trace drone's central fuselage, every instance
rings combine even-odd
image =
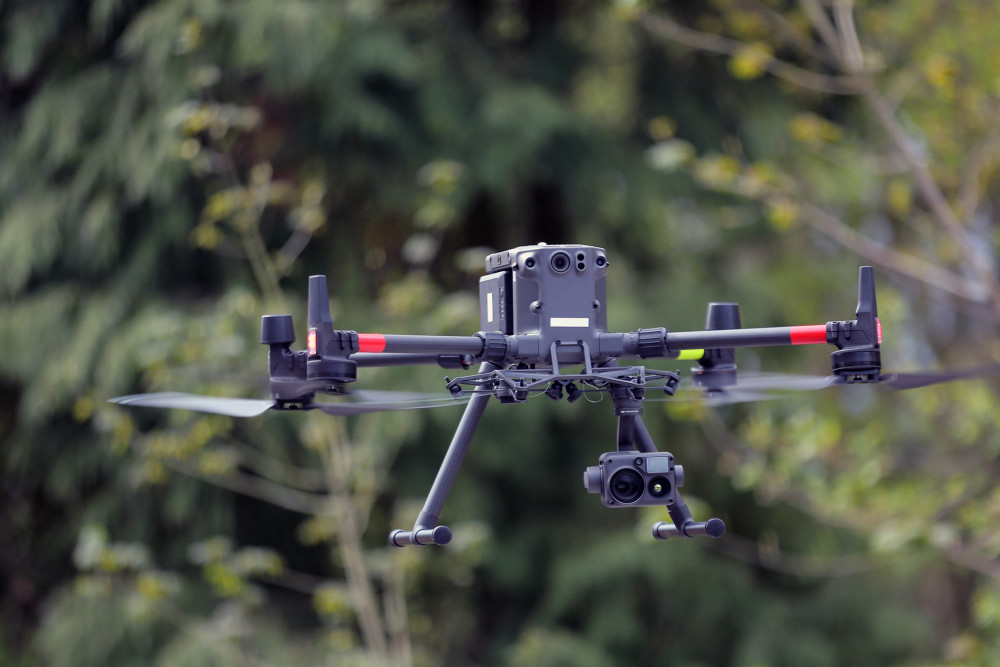
[[[600,334],[607,331],[606,288],[607,256],[603,248],[584,245],[539,245],[523,246],[489,255],[486,259],[487,274],[480,279],[481,327],[483,331],[497,331],[518,337],[519,356],[533,358],[543,362],[551,362],[551,352],[555,344],[559,362],[582,363],[587,352],[593,361],[598,355]],[[537,353],[532,349],[537,341]]]

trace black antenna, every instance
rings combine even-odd
[[[878,339],[877,302],[876,298],[873,266],[862,266],[859,270],[859,279],[858,302],[856,313],[858,325],[866,332],[870,334],[870,340],[876,344],[881,343]]]
[[[326,275],[314,275],[309,277],[307,302],[308,306],[307,317],[307,351],[308,355],[307,370],[307,379],[329,382],[331,387],[336,388],[344,383],[356,381],[357,376],[357,363],[347,357],[358,350],[358,335],[354,331],[335,331],[330,310]]]
[[[308,309],[307,324],[309,331],[309,353],[311,357],[326,355],[326,349],[334,335],[333,321],[330,311],[326,275],[314,275],[309,277],[308,286]]]

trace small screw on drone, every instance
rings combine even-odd
[[[480,280],[480,332],[465,336],[360,333],[333,328],[325,275],[308,278],[307,350],[291,350],[295,337],[291,315],[267,315],[262,318],[260,342],[268,346],[269,400],[221,398],[178,393],[139,394],[110,399],[122,405],[188,409],[239,417],[255,417],[269,410],[318,410],[337,416],[387,410],[423,409],[464,403],[465,409],[422,509],[411,530],[394,530],[388,539],[393,546],[448,544],[453,532],[438,520],[481,418],[492,397],[504,404],[524,403],[530,395],[544,392],[548,397],[573,403],[586,393],[609,394],[618,421],[616,450],[602,454],[597,465],[584,471],[584,486],[608,507],[666,506],[672,521],[653,525],[654,538],[722,536],[726,526],[719,518],[696,522],[678,490],[684,485],[684,471],[669,452],[659,452],[641,417],[647,391],[661,391],[669,398],[679,389],[680,372],[647,368],[644,360],[657,358],[696,361],[691,382],[703,401],[715,405],[770,398],[775,391],[819,389],[840,384],[879,384],[892,389],[909,389],[960,379],[1000,375],[1000,363],[925,373],[881,373],[882,328],[877,314],[873,269],[860,267],[856,318],[804,326],[742,328],[737,303],[709,303],[705,330],[673,332],[659,326],[622,333],[607,332],[606,276],[610,265],[605,249],[591,246],[537,244],[491,254],[486,257],[486,274]],[[736,347],[833,344],[830,377],[782,376],[740,377],[735,359]],[[466,369],[479,362],[478,373],[445,379],[448,394],[351,390],[359,367],[435,364],[448,369]],[[341,402],[316,402],[317,393],[332,396]]]

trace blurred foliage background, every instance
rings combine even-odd
[[[724,540],[653,543],[647,531],[660,512],[608,511],[580,488],[580,471],[614,446],[611,406],[538,401],[489,409],[442,518],[457,534],[448,548],[389,550],[389,529],[411,525],[459,416],[457,409],[346,418],[276,414],[252,420],[122,409],[105,402],[114,395],[166,389],[257,396],[265,389],[265,350],[256,344],[260,314],[290,311],[302,326],[307,275],[328,274],[336,324],[360,331],[469,334],[478,328],[476,286],[487,252],[540,241],[603,245],[610,255],[610,328],[699,329],[709,300],[738,300],[745,326],[804,324],[852,317],[858,265],[876,265],[886,370],[970,363],[1000,358],[996,212],[1000,202],[1000,17],[992,0],[515,1],[3,0],[0,20],[0,664],[111,665],[333,664],[338,665],[993,665],[1000,662],[1000,490],[996,485],[1000,439],[994,386],[976,381],[889,395],[856,387],[720,411],[651,402],[645,416],[656,441],[687,467],[687,498],[698,517],[721,516],[730,528]],[[740,351],[741,368],[826,373],[830,362],[821,349]],[[442,388],[443,370],[366,371],[369,387]]]

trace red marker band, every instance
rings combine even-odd
[[[826,333],[827,329],[826,325],[818,325],[796,326],[790,327],[790,337],[792,345],[815,344],[822,344],[827,342],[827,337]]]
[[[359,347],[359,351],[367,353],[381,353],[385,351],[386,345],[386,340],[385,335],[377,334],[358,333]]]

